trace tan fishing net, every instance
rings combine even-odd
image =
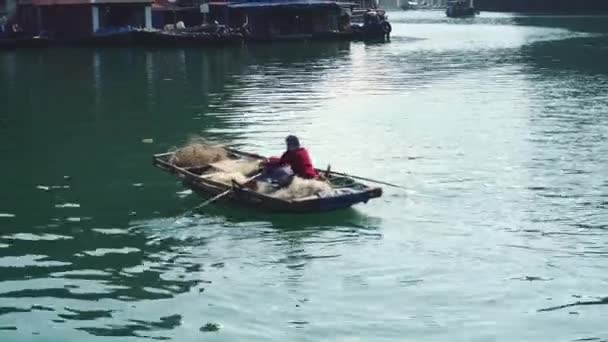
[[[169,160],[169,162],[179,167],[197,167],[211,165],[213,170],[201,176],[210,180],[228,185],[232,185],[233,180],[243,185],[253,173],[261,170],[261,160],[235,159],[230,159],[228,151],[223,147],[196,141],[192,141],[183,147],[176,150]],[[273,197],[289,200],[304,198],[324,192],[329,192],[333,189],[327,182],[316,180],[295,177],[290,185],[284,188],[277,189],[264,182],[257,182],[257,191]]]
[[[220,146],[216,146],[199,143],[192,143],[176,150],[169,160],[169,162],[179,167],[190,167],[203,166],[212,163],[227,159],[228,157],[228,151],[224,148]]]
[[[332,187],[327,182],[311,179],[304,179],[299,177],[295,177],[289,186],[277,190],[271,187],[268,183],[258,182],[258,191],[267,195],[286,200],[300,199],[318,194],[324,192],[332,192]]]

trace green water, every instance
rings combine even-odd
[[[608,292],[608,17],[522,17],[485,13],[471,21],[446,20],[441,12],[390,12],[394,30],[390,44],[296,43],[213,49],[55,49],[0,52],[0,151],[2,155],[0,203],[0,341],[130,341],[152,339],[187,341],[559,341],[608,340],[606,304]],[[298,134],[319,166],[401,184],[408,190],[385,188],[384,196],[349,210],[317,215],[276,215],[220,205],[184,217],[180,216],[202,200],[184,190],[174,178],[151,166],[151,155],[184,143],[193,134],[268,155],[281,153],[285,134]]]

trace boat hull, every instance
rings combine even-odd
[[[21,36],[23,37],[9,38],[0,38],[0,49],[30,48],[39,48],[48,47],[49,43],[48,39],[44,37],[30,36]]]
[[[75,39],[59,40],[58,43],[63,44],[67,44],[97,46],[206,46],[229,45],[237,45],[243,43],[243,36],[239,34],[212,34],[196,32],[175,32],[159,31],[131,30],[99,34]]]
[[[171,154],[157,154],[153,158],[153,165],[181,179],[183,185],[201,196],[208,197],[215,196],[230,189],[234,190],[222,199],[226,202],[231,202],[253,207],[272,212],[313,213],[331,211],[347,208],[360,203],[366,203],[371,199],[381,197],[382,189],[378,187],[370,187],[348,178],[352,185],[350,189],[342,189],[331,195],[327,196],[318,195],[296,200],[286,200],[259,193],[247,188],[241,187],[234,188],[223,183],[218,183],[200,176],[208,166],[187,169],[175,166],[169,162]],[[229,151],[240,157],[257,159],[263,157],[253,154],[231,150]],[[348,177],[334,177],[335,182],[344,181]]]

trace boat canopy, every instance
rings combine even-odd
[[[227,7],[235,9],[260,8],[285,7],[339,7],[340,4],[335,1],[321,0],[284,0],[280,1],[251,1],[235,3],[232,3]]]

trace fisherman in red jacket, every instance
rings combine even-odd
[[[296,136],[290,135],[286,138],[287,151],[280,157],[272,157],[264,161],[264,168],[259,176],[244,185],[251,189],[256,190],[257,186],[257,181],[261,181],[275,184],[276,187],[281,188],[289,186],[293,180],[294,176],[306,179],[310,179],[325,180],[325,178],[316,171],[313,165],[309,154],[307,150],[300,146],[299,140]]]
[[[310,179],[318,177],[318,173],[313,166],[309,153],[305,148],[300,146],[299,139],[293,135],[289,135],[286,139],[287,150],[281,157],[279,163],[281,165],[289,165],[296,176],[307,179]]]
[[[280,158],[276,157],[269,158],[265,163],[265,167],[259,179],[266,179],[270,182],[277,183],[281,188],[289,185],[295,175],[301,178],[310,179],[317,178],[320,176],[313,166],[309,153],[305,148],[301,147],[298,138],[295,136],[291,135],[286,138],[287,150]]]

